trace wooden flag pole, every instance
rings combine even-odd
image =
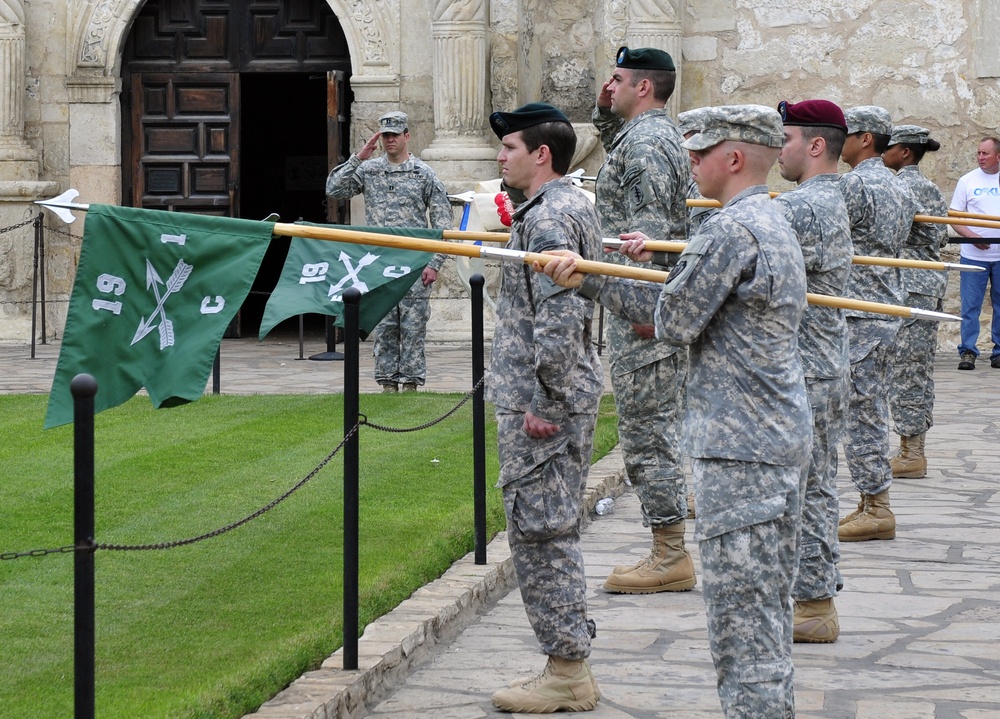
[[[986,269],[973,265],[968,265],[957,263],[871,256],[853,256],[852,263],[860,265],[885,266],[914,269],[969,271],[973,272],[984,271]],[[651,251],[674,253],[682,253],[686,247],[687,243],[675,241],[665,241],[647,240],[644,247]],[[603,238],[604,247],[619,247],[624,241],[611,238]]]
[[[986,214],[976,213],[954,210],[949,210],[947,214],[951,217],[967,218],[974,219],[992,221],[1000,221],[1000,216]]]
[[[949,211],[947,217],[918,214],[914,216],[914,221],[918,222],[968,226],[995,229],[1000,229],[1000,217],[955,211]],[[698,207],[717,208],[722,206],[717,200],[704,198],[686,200],[688,207]],[[781,193],[771,192],[769,194],[772,198]]]

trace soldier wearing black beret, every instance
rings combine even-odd
[[[610,352],[612,382],[618,416],[618,431],[628,477],[641,502],[643,525],[650,528],[652,541],[649,555],[634,563],[615,566],[603,585],[605,590],[616,593],[647,593],[691,590],[696,583],[693,561],[685,546],[684,533],[689,510],[680,443],[681,416],[688,350],[655,338],[652,327],[633,324],[613,315],[607,319],[607,342]],[[657,239],[687,239],[689,218],[686,202],[692,184],[688,153],[680,146],[684,138],[664,107],[676,87],[676,70],[670,54],[657,48],[619,48],[610,79],[604,83],[591,116],[608,154],[596,181],[596,205],[604,236],[628,239],[637,231]],[[636,264],[617,252],[605,258],[620,264]]]
[[[595,625],[587,616],[586,578],[579,534],[597,410],[603,390],[603,370],[591,337],[592,302],[517,263],[504,263],[496,309],[496,320],[486,397],[496,408],[500,477],[512,560],[525,609],[541,649],[548,658],[545,669],[537,676],[500,689],[492,695],[493,705],[507,712],[539,713],[593,710],[601,696],[587,660]],[[600,227],[592,201],[565,176],[576,148],[576,134],[562,111],[545,103],[531,103],[511,112],[494,112],[489,123],[503,145],[497,158],[506,184],[525,193],[527,199],[513,213],[508,249],[519,251],[571,250],[596,261],[602,253]]]

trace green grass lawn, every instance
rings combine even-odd
[[[225,535],[166,551],[96,552],[96,708],[101,719],[145,717],[228,718],[248,713],[342,644],[342,459],[338,456],[299,491],[258,519]],[[227,525],[273,500],[311,471],[343,439],[342,395],[208,397],[189,405],[156,412],[144,396],[96,416],[96,542],[108,544],[141,544],[182,539]],[[386,613],[473,548],[471,409],[471,402],[432,430],[392,435],[363,427],[360,434],[360,626]],[[70,717],[73,712],[73,577],[71,553],[0,561],[0,717]],[[57,547],[73,543],[72,425],[42,432],[46,396],[0,396],[0,553]],[[372,422],[399,427],[415,426],[447,412],[462,395],[363,395],[360,408]],[[495,424],[487,407],[487,522],[489,538],[504,527],[502,503],[494,485],[497,474]],[[595,460],[616,444],[614,408],[609,395],[604,401],[595,442]]]

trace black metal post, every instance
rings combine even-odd
[[[359,435],[355,431],[344,445],[344,477],[343,600],[343,669],[354,670],[358,668],[358,634],[359,514]],[[343,299],[345,308],[344,397],[344,429],[345,435],[357,425],[360,417],[359,394],[359,363],[360,329],[359,315],[361,292],[353,287],[344,292]]]
[[[217,395],[220,394],[221,388],[221,341],[213,363],[212,377],[213,375],[213,394]]]
[[[74,556],[74,663],[75,670],[74,691],[74,719],[92,719],[95,715],[95,632],[94,503],[94,400],[97,390],[97,381],[90,374],[79,374],[71,381],[70,390],[74,398],[74,541],[76,549]]]
[[[479,565],[486,564],[486,472],[484,387],[480,383],[485,373],[484,350],[484,317],[483,300],[485,279],[483,275],[476,273],[469,280],[471,290],[472,302],[472,382],[475,389],[473,400],[473,456],[474,460],[473,475],[475,563]]]
[[[304,360],[304,314],[298,314],[298,331],[299,353],[298,360]]]
[[[40,210],[36,220],[38,224],[39,248],[40,286],[41,326],[41,337],[40,344],[44,345],[47,343],[46,336],[46,294],[45,281],[46,277],[45,262],[45,242],[43,216]]]
[[[36,352],[36,329],[37,303],[39,276],[40,238],[41,215],[33,220],[34,234],[33,261],[31,327],[31,335],[30,358],[35,360]]]
[[[319,361],[337,361],[345,359],[345,354],[336,351],[336,329],[334,326],[335,317],[327,315],[326,320],[326,335],[327,351],[310,356],[309,359]],[[345,343],[345,351],[346,349],[346,341]]]

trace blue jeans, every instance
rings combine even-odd
[[[990,287],[990,298],[993,310],[991,333],[993,345],[990,359],[1000,356],[1000,261],[980,261],[961,257],[960,262],[985,268],[987,272],[960,272],[961,320],[961,341],[958,347],[958,353],[971,352],[978,357],[979,352],[976,346],[980,331],[980,316],[988,282]]]

